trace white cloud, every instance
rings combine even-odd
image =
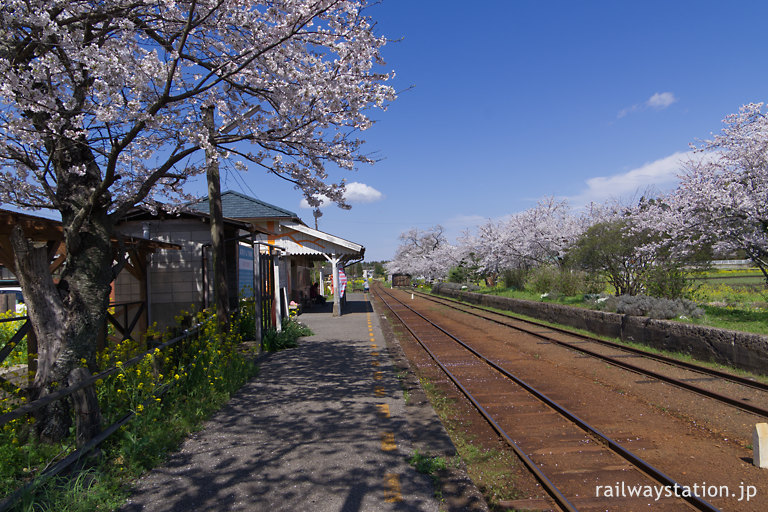
[[[652,108],[658,110],[662,110],[670,106],[678,101],[678,98],[671,92],[665,92],[659,93],[657,92],[642,104],[636,104],[623,109],[617,114],[617,118],[621,119],[629,114],[648,108]]]
[[[700,153],[686,152],[678,152],[664,158],[648,163],[624,173],[611,176],[589,178],[586,182],[586,189],[577,195],[567,197],[569,204],[575,207],[583,207],[591,202],[602,203],[610,198],[618,199],[630,197],[649,188],[654,188],[661,191],[671,189],[678,181],[678,175],[682,172],[684,163],[692,159],[699,157]]]
[[[621,119],[622,118],[629,114],[638,110],[639,110],[640,106],[638,105],[634,105],[623,109],[617,114],[617,118]]]
[[[360,204],[376,202],[384,198],[384,195],[376,189],[363,183],[357,182],[351,182],[346,184],[345,189],[344,196],[347,202],[351,204]],[[300,203],[300,208],[312,208],[305,199],[302,199]],[[329,202],[327,198],[321,198],[321,206],[326,206]]]
[[[346,185],[346,190],[344,195],[347,201],[351,203],[369,203],[379,201],[384,197],[382,193],[369,185],[357,182],[351,182]]]
[[[668,107],[677,101],[677,99],[672,92],[664,92],[662,93],[656,93],[647,100],[646,103],[647,106],[658,109],[663,109]]]

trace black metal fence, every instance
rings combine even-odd
[[[115,366],[87,378],[76,385],[61,389],[47,395],[42,398],[18,407],[13,410],[0,415],[0,428],[13,421],[27,416],[58,400],[64,399],[78,392],[94,385],[99,381],[133,366],[141,362],[144,358],[158,350],[162,351],[199,334],[201,325],[199,324],[184,331],[181,335],[148,350],[123,363],[120,367]],[[44,482],[76,464],[124,425],[136,416],[135,411],[130,411],[114,423],[103,429],[102,432],[60,461],[43,472],[27,484],[4,499],[0,504],[0,512],[4,512],[11,509],[25,494],[33,490]],[[155,389],[152,395],[141,405],[148,406],[168,391],[177,381],[171,380]]]

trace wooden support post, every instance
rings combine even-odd
[[[229,294],[226,273],[225,244],[220,185],[220,178],[218,158],[214,144],[214,106],[201,107],[204,125],[208,130],[210,148],[206,150],[206,161],[210,219],[215,302],[218,324],[221,332],[226,332],[228,323]]]
[[[273,306],[275,313],[275,328],[277,332],[281,332],[282,328],[282,320],[283,316],[281,294],[280,290],[281,284],[279,266],[280,257],[278,252],[274,257],[274,286],[273,293],[274,299]]]

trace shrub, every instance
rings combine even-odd
[[[432,287],[432,291],[439,294],[443,290],[461,290],[473,292],[480,290],[480,287],[474,284],[466,284],[456,283],[445,282],[441,283],[435,283]]]
[[[574,270],[551,265],[539,267],[531,271],[528,283],[531,289],[538,293],[545,293],[570,296],[586,293],[599,293],[603,291],[604,284],[599,276],[582,271]]]
[[[525,287],[527,275],[527,271],[522,268],[517,268],[513,269],[508,269],[504,270],[502,279],[506,288],[511,288],[517,290],[523,290]]]
[[[682,267],[672,264],[666,265],[658,265],[652,268],[645,277],[646,291],[648,295],[655,297],[660,297],[670,299],[677,299],[691,296],[692,292],[686,271]]]
[[[451,283],[463,283],[467,281],[468,275],[466,268],[462,266],[457,266],[450,269],[447,276],[447,280]]]
[[[534,292],[541,293],[549,293],[555,291],[555,285],[557,280],[556,275],[557,269],[552,266],[544,266],[536,268],[531,271],[527,284]]]
[[[670,319],[684,316],[697,318],[703,315],[704,311],[693,302],[686,299],[670,299],[651,297],[644,295],[623,295],[616,297],[611,297],[603,303],[603,310],[634,316],[645,316],[658,319]]]
[[[256,333],[257,323],[254,299],[245,299],[240,301],[240,308],[238,316],[240,333],[244,340],[254,340]]]
[[[264,335],[264,346],[266,351],[271,352],[282,350],[288,348],[295,348],[298,344],[298,338],[314,334],[309,328],[294,320],[290,319],[284,319],[282,323],[282,329],[279,333],[274,329],[269,329]]]

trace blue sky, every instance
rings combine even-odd
[[[745,103],[765,101],[768,84],[768,36],[763,28],[768,17],[768,1],[587,1],[501,0],[472,3],[447,0],[385,0],[368,11],[377,23],[377,32],[393,40],[383,51],[387,69],[397,72],[393,85],[402,93],[386,112],[372,112],[377,124],[363,135],[368,142],[364,150],[382,160],[352,173],[339,170],[331,176],[364,185],[348,212],[328,205],[319,221],[320,229],[366,246],[366,260],[385,260],[394,256],[400,233],[414,227],[421,229],[443,224],[451,240],[465,228],[532,207],[543,196],[566,198],[574,207],[615,196],[627,197],[651,185],[663,190],[674,186],[677,163],[690,144],[722,129],[722,119]],[[287,183],[256,169],[240,175],[224,171],[221,188],[239,191],[298,213],[312,227],[312,210],[301,207],[301,194]],[[206,194],[203,182],[190,183],[189,192]]]
[[[353,173],[335,174],[369,186],[382,194],[377,201],[354,204],[349,212],[328,206],[319,220],[320,229],[365,245],[367,260],[386,260],[394,254],[400,232],[442,224],[452,238],[468,227],[531,207],[545,195],[567,198],[575,207],[591,200],[600,202],[613,195],[627,196],[652,184],[663,190],[673,186],[677,159],[694,143],[721,129],[721,120],[745,103],[765,101],[768,84],[768,38],[763,29],[768,13],[768,1],[712,2],[613,2],[491,1],[473,4],[443,0],[387,0],[371,9],[379,33],[396,40],[383,50],[388,69],[396,71],[395,87],[402,92],[386,112],[374,112],[377,124],[365,134],[368,150],[384,160]],[[240,190],[299,213],[308,225],[313,225],[311,210],[300,207],[300,194],[278,180],[252,172],[243,176],[250,190],[232,176],[224,177],[224,188]]]

